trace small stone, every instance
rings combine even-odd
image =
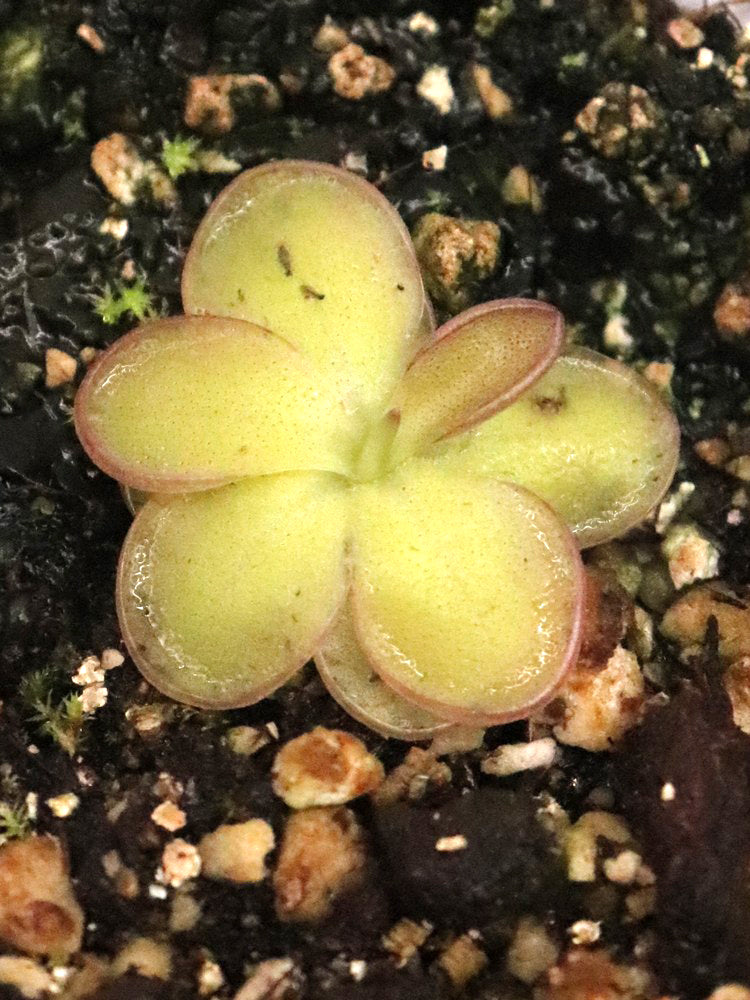
[[[119,218],[109,216],[104,219],[99,228],[99,232],[105,235],[110,235],[119,242],[124,238],[128,231],[129,223],[127,219]]]
[[[100,660],[102,669],[106,671],[117,668],[124,663],[124,656],[119,650],[112,648],[108,648],[102,651]]]
[[[4,986],[13,987],[12,995],[15,996],[15,991],[28,1000],[40,1000],[60,991],[52,975],[38,963],[29,958],[19,956],[1,955],[0,960],[0,984]]]
[[[240,95],[244,104],[253,104],[265,112],[273,112],[281,106],[281,98],[278,89],[268,78],[259,74],[226,74],[195,75],[189,78],[183,120],[187,126],[210,136],[222,135],[230,132],[236,124],[236,115],[233,102]]]
[[[487,955],[476,943],[469,934],[463,934],[452,941],[444,950],[438,960],[438,966],[445,972],[454,988],[461,990],[487,966],[488,962]]]
[[[662,119],[662,115],[647,91],[640,86],[618,82],[611,82],[606,84],[599,94],[592,98],[575,119],[576,125],[587,137],[593,148],[606,158],[615,158],[627,155],[640,156],[648,149]]]
[[[708,464],[714,467],[722,467],[729,459],[731,455],[731,449],[727,441],[721,438],[709,438],[698,441],[694,446],[695,453],[704,461]]]
[[[703,42],[705,37],[703,31],[690,19],[683,17],[671,19],[667,25],[667,33],[674,43],[680,48],[686,50],[698,48]]]
[[[81,349],[79,356],[80,360],[87,366],[91,364],[98,356],[100,352],[95,348],[89,346]]]
[[[186,816],[183,810],[170,801],[160,803],[152,812],[151,817],[152,821],[158,826],[170,832],[175,832],[186,825]]]
[[[443,144],[441,146],[425,151],[422,156],[422,164],[423,168],[429,170],[442,171],[445,167],[447,159],[448,149],[447,145]]]
[[[273,881],[278,919],[287,922],[316,922],[326,917],[335,898],[358,884],[362,877],[366,859],[363,834],[353,813],[345,807],[326,807],[307,809],[294,813],[287,819]]]
[[[670,576],[677,591],[683,587],[700,580],[712,579],[719,575],[719,551],[695,526],[679,524],[670,527],[662,544],[662,550],[668,562]]]
[[[436,213],[427,213],[420,218],[413,231],[413,240],[428,292],[439,304],[454,312],[458,311],[467,305],[476,283],[492,274],[498,264],[500,243],[500,230],[496,223],[486,220],[459,219]]]
[[[97,31],[90,25],[86,23],[81,23],[76,30],[76,35],[90,47],[96,54],[103,54],[106,50],[106,46],[103,40]]]
[[[59,840],[51,836],[32,836],[9,842],[0,847],[0,938],[8,945],[30,954],[66,956],[80,950],[84,921],[83,914],[75,898],[64,853]]]
[[[387,805],[402,800],[413,801],[422,798],[429,787],[442,787],[450,782],[452,774],[448,765],[438,760],[435,754],[417,747],[411,747],[403,762],[390,772],[383,783],[373,794],[373,800],[378,806]]]
[[[108,690],[103,684],[92,684],[85,687],[80,696],[81,701],[84,713],[91,714],[106,704],[108,696]]]
[[[72,682],[83,687],[93,684],[101,684],[104,680],[104,672],[99,658],[95,656],[87,656],[79,665],[72,677]]]
[[[350,100],[360,100],[367,96],[383,92],[390,89],[396,77],[395,69],[383,59],[370,55],[360,46],[354,43],[349,43],[333,54],[329,60],[328,68],[333,84],[334,91],[343,98]]]
[[[705,47],[701,47],[696,56],[696,61],[695,65],[698,70],[705,70],[711,67],[713,64],[715,56],[713,50]]]
[[[746,482],[750,482],[750,455],[742,455],[726,463],[725,470],[735,477]]]
[[[313,47],[318,51],[327,54],[331,54],[345,47],[349,42],[349,36],[347,32],[333,21],[330,16],[326,16],[325,20],[316,33],[313,39]]]
[[[447,68],[443,66],[433,65],[424,72],[417,85],[416,90],[418,95],[433,105],[441,115],[447,114],[451,109],[455,96]]]
[[[270,743],[271,737],[265,730],[249,726],[237,726],[227,730],[225,738],[230,749],[235,753],[241,756],[251,756]]]
[[[658,362],[654,361],[649,363],[643,370],[643,374],[646,379],[662,391],[669,391],[674,373],[674,365],[670,362]]]
[[[728,341],[745,338],[750,332],[750,291],[744,282],[730,282],[725,285],[715,304],[713,314],[714,323],[721,339]]]
[[[557,962],[559,949],[542,923],[533,917],[523,917],[519,922],[506,954],[506,965],[510,974],[520,981],[530,985],[540,978],[543,973]]]
[[[154,201],[166,207],[174,206],[177,199],[175,188],[168,176],[152,161],[144,159],[130,140],[123,133],[113,133],[95,143],[91,155],[91,167],[111,196],[125,205],[133,205],[142,189],[148,189]]]
[[[409,30],[416,34],[421,34],[427,37],[432,37],[438,33],[439,27],[434,18],[422,11],[416,11],[410,18],[408,24]]]
[[[202,913],[201,906],[190,892],[180,891],[173,896],[169,921],[169,928],[174,933],[185,933],[194,929],[201,917]]]
[[[201,870],[201,857],[196,847],[179,837],[168,843],[163,850],[161,864],[156,876],[157,882],[175,888],[180,886],[185,882],[198,876]]]
[[[605,859],[602,867],[606,878],[615,884],[628,885],[635,881],[642,867],[642,858],[636,851],[628,849],[621,852],[614,857]]]
[[[46,800],[46,804],[56,818],[61,819],[69,817],[78,807],[80,803],[79,797],[74,792],[68,792]]]
[[[360,740],[343,731],[317,727],[311,731],[286,743],[278,753],[273,766],[273,789],[291,808],[302,809],[313,806],[340,805],[378,788],[382,783],[384,775],[382,764],[369,752]]]
[[[509,95],[493,82],[490,70],[485,66],[478,63],[471,63],[469,69],[472,84],[478,95],[488,117],[494,120],[505,118],[513,112],[513,102]]]
[[[553,734],[560,742],[593,751],[611,751],[628,730],[637,724],[640,719],[645,696],[645,683],[636,655],[618,645],[603,670],[594,671],[586,667],[575,666],[569,673],[559,690],[557,698],[541,715],[541,721],[548,719],[554,725]],[[557,721],[558,709],[562,712],[563,720]]]
[[[601,923],[597,921],[585,919],[580,919],[572,924],[568,929],[568,933],[574,945],[590,945],[596,943],[599,939],[601,935]]]
[[[723,683],[731,702],[734,722],[742,731],[750,735],[750,657],[744,656],[734,661],[723,674]]]
[[[248,979],[235,996],[233,1000],[285,1000],[286,996],[290,996],[295,984],[295,967],[293,961],[288,958],[276,958],[264,961],[258,964]]]
[[[432,925],[426,922],[417,923],[409,918],[403,918],[394,925],[382,938],[383,947],[396,958],[398,968],[404,967],[426,941],[432,932]]]
[[[367,962],[363,960],[352,960],[349,964],[349,971],[352,978],[355,982],[360,982],[364,979],[367,972]]]
[[[253,819],[243,823],[222,825],[202,838],[198,846],[202,862],[202,871],[206,878],[227,880],[239,884],[262,882],[267,873],[265,858],[275,846],[275,839],[272,827],[263,819]]]
[[[537,183],[527,169],[521,165],[517,165],[510,170],[505,179],[502,186],[502,197],[507,204],[518,205],[528,205],[535,214],[540,213],[542,206],[541,195]]]
[[[570,829],[565,837],[565,849],[569,881],[579,883],[592,883],[596,880],[599,840],[622,846],[631,842],[630,832],[622,819],[614,814],[599,810],[594,810],[584,814]]]
[[[198,971],[197,978],[198,992],[200,997],[213,996],[224,985],[225,979],[223,973],[219,964],[208,958],[204,958]]]
[[[47,388],[55,388],[68,383],[75,377],[77,366],[76,359],[64,351],[54,348],[48,348],[45,353],[45,384]]]
[[[457,835],[445,836],[438,839],[435,844],[435,850],[442,852],[453,852],[467,849],[468,843],[467,838],[463,835],[459,834]]]
[[[131,971],[135,972],[144,977],[158,979],[165,981],[169,980],[172,968],[172,961],[171,950],[167,944],[145,936],[139,936],[128,942],[118,953],[112,962],[111,973],[113,977],[120,977]]]

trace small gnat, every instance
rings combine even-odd
[[[439,838],[435,845],[435,849],[440,852],[453,852],[465,849],[468,845],[467,838],[461,834],[448,836]]]
[[[661,787],[660,797],[663,802],[670,802],[675,800],[676,796],[676,789],[672,782],[667,782]]]

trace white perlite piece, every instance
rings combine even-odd
[[[46,800],[46,804],[55,817],[59,819],[67,818],[77,809],[80,802],[79,798],[74,792],[68,792]]]
[[[662,545],[662,551],[668,561],[669,572],[676,590],[700,580],[712,579],[719,575],[719,551],[694,525],[673,525],[668,531]]]
[[[437,840],[435,845],[435,849],[440,852],[453,852],[465,849],[468,845],[467,838],[461,834],[442,837]]]
[[[176,838],[165,846],[162,856],[161,865],[156,874],[156,881],[173,888],[177,888],[187,881],[198,876],[201,870],[201,857],[196,847],[180,838]]]
[[[581,919],[576,921],[569,927],[567,932],[570,937],[573,944],[578,946],[595,944],[601,936],[601,923],[597,921],[585,919]]]
[[[658,534],[664,534],[676,515],[682,508],[695,490],[695,483],[684,480],[675,490],[670,493],[660,505],[657,512],[655,524],[655,529]]]
[[[446,114],[451,110],[455,97],[454,90],[450,80],[447,67],[435,65],[428,68],[423,74],[416,88],[418,95],[430,103],[442,114]]]
[[[559,690],[559,696],[564,705],[564,717],[562,722],[554,727],[553,733],[559,742],[593,751],[609,751],[640,719],[645,691],[645,683],[636,655],[618,645],[603,670],[593,671],[585,667],[577,667],[572,670]]]
[[[424,169],[431,170],[440,171],[444,169],[446,164],[448,149],[447,145],[443,144],[441,146],[425,151],[422,156],[422,165]]]
[[[527,743],[509,744],[498,747],[481,763],[481,769],[484,773],[495,776],[502,777],[529,770],[550,767],[554,762],[557,750],[557,745],[554,739],[547,737]]]

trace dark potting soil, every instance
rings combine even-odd
[[[107,675],[108,702],[78,727],[65,713],[71,674],[83,657],[121,644],[113,606],[114,571],[129,517],[116,485],[89,463],[72,430],[74,384],[45,388],[45,350],[103,348],[135,323],[131,313],[108,325],[96,305],[105,289],[123,286],[122,269],[132,260],[157,312],[178,312],[180,271],[193,231],[227,176],[188,171],[176,179],[177,199],[167,207],[141,191],[130,206],[115,203],[89,168],[92,146],[113,132],[126,133],[142,157],[158,161],[164,144],[191,133],[182,119],[188,78],[201,73],[259,73],[282,87],[280,109],[237,104],[232,130],[200,141],[245,168],[280,156],[316,159],[353,166],[379,185],[412,227],[427,211],[500,225],[500,264],[488,278],[466,275],[468,304],[509,294],[546,298],[561,308],[578,341],[606,351],[625,350],[630,364],[672,363],[671,392],[684,437],[680,480],[695,484],[683,512],[720,552],[720,579],[741,595],[750,582],[750,519],[730,517],[741,481],[695,456],[694,443],[714,437],[742,442],[750,404],[750,344],[717,337],[713,308],[726,281],[742,276],[747,261],[750,100],[728,71],[741,57],[737,30],[724,12],[703,19],[703,48],[714,55],[706,67],[666,34],[671,8],[655,0],[501,0],[497,3],[315,0],[100,0],[0,0],[0,799],[22,812],[32,792],[39,806],[29,825],[63,840],[86,923],[84,950],[108,958],[133,934],[169,939],[175,960],[168,984],[131,973],[102,988],[100,998],[193,997],[201,964],[210,956],[226,978],[218,996],[232,996],[260,960],[289,956],[295,969],[289,995],[307,998],[440,998],[453,992],[438,959],[449,935],[472,931],[489,961],[464,989],[475,1000],[530,996],[530,989],[506,971],[506,951],[519,917],[535,916],[562,946],[577,919],[600,920],[601,942],[622,966],[645,964],[656,976],[653,992],[699,998],[728,980],[750,983],[750,740],[734,726],[711,642],[689,668],[657,631],[647,673],[655,706],[614,754],[563,747],[555,768],[499,779],[481,773],[479,750],[447,757],[453,779],[420,799],[382,807],[358,801],[354,807],[369,837],[372,871],[321,926],[289,926],[275,918],[271,883],[239,887],[198,878],[188,889],[201,912],[189,930],[174,930],[175,891],[154,883],[167,833],[150,821],[160,774],[181,784],[190,843],[223,822],[262,816],[280,836],[287,810],[271,789],[270,769],[278,745],[318,724],[351,730],[391,769],[408,749],[365,730],[338,709],[312,672],[252,708],[212,714],[169,703],[146,685],[130,662]],[[629,887],[570,884],[556,842],[535,817],[553,799],[572,821],[601,802],[628,821],[657,879],[655,910],[635,919],[624,901]],[[312,42],[327,16],[397,72],[392,89],[354,101],[335,94],[325,55]],[[651,99],[649,127],[608,156],[604,137],[575,128],[576,115],[612,82],[643,87]],[[382,936],[405,915],[433,928],[424,946],[400,968],[383,948]],[[466,80],[471,63],[483,64],[514,104],[511,116],[493,120]],[[658,537],[646,529],[623,542],[617,558],[639,561],[664,578]],[[429,66],[446,67],[456,94],[444,114],[415,87]],[[511,168],[521,164],[539,185],[540,207],[509,203],[503,184]],[[234,753],[225,734],[237,725],[268,727],[275,738],[251,757]],[[449,860],[424,846],[457,825],[472,831],[470,850]],[[113,851],[137,879],[138,893],[123,894],[101,863]],[[71,816],[56,819],[45,801],[72,790],[81,801]],[[687,792],[676,809],[664,810],[660,791],[676,772]],[[654,586],[637,599],[657,619],[673,595]],[[525,737],[524,724],[488,731],[486,747]],[[609,320],[627,317],[627,345],[604,338]],[[421,155],[445,144],[446,169],[426,170]],[[129,224],[120,240],[100,228],[113,215]],[[82,23],[93,28],[104,49],[99,53],[76,33]]]

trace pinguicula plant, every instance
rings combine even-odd
[[[147,679],[164,693],[192,705],[214,709],[247,705],[273,692],[313,657],[330,692],[351,714],[384,734],[415,740],[455,723],[495,724],[526,716],[552,696],[579,649],[584,591],[580,548],[614,537],[641,520],[668,488],[678,456],[678,430],[673,416],[656,391],[631,369],[586,349],[563,350],[563,322],[556,308],[541,302],[517,299],[489,302],[460,314],[435,332],[409,235],[393,207],[369,184],[346,171],[316,163],[282,161],[242,173],[214,202],[196,233],[182,277],[184,316],[150,321],[118,340],[91,368],[76,398],[75,419],[79,435],[92,460],[127,488],[149,495],[125,541],[118,572],[117,611],[130,654]]]

